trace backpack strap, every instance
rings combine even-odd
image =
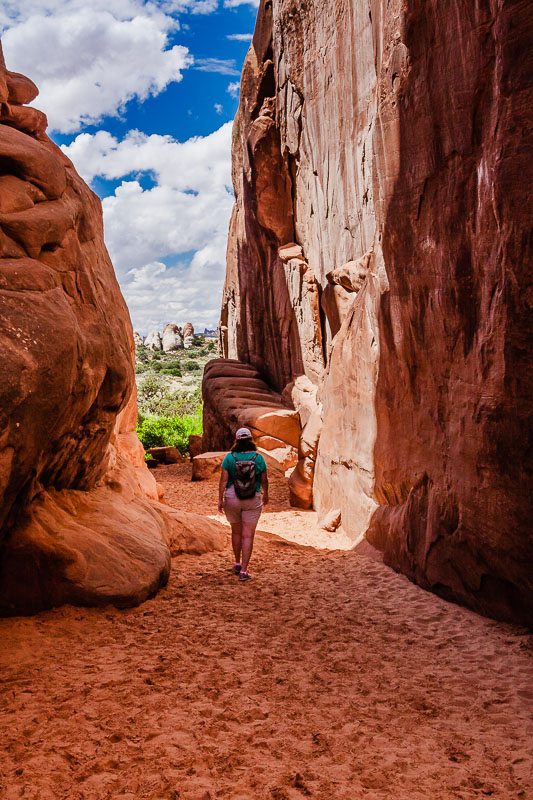
[[[232,450],[231,454],[233,457],[236,463],[239,463],[239,461],[236,457],[235,453]],[[255,462],[255,460],[259,454],[257,451],[251,460],[253,462]]]

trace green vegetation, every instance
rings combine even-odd
[[[217,356],[217,343],[202,336],[194,336],[194,348],[186,350],[175,350],[167,353],[160,351],[154,351],[144,346],[136,348],[136,366],[139,414],[137,432],[145,449],[156,446],[176,446],[183,454],[187,451],[189,434],[202,434],[202,407],[201,386],[204,368],[208,361]]]
[[[137,433],[145,449],[158,446],[175,446],[183,455],[187,452],[189,444],[189,435],[202,433],[202,404],[200,404],[193,413],[181,415],[161,416],[152,415],[142,418],[137,425]]]

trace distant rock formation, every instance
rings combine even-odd
[[[152,330],[145,339],[143,344],[148,348],[157,351],[163,351],[163,344],[161,336],[158,331]]]
[[[101,205],[63,153],[46,135],[46,116],[23,104],[34,100],[38,91],[29,78],[7,71],[0,46],[0,371],[0,614],[30,613],[66,602],[84,605],[133,605],[152,595],[168,579],[174,522],[157,501],[157,486],[144,463],[144,452],[135,432],[137,418],[132,327],[104,244]]]
[[[144,340],[137,331],[133,331],[133,336],[134,344],[136,348],[143,346],[144,342]]]
[[[194,346],[194,329],[193,325],[188,321],[183,328],[183,334],[184,348],[189,349]]]
[[[183,340],[180,329],[177,325],[169,323],[163,328],[162,343],[162,348],[165,352],[169,352],[183,348]]]
[[[529,6],[523,3],[470,4],[388,0],[307,0],[261,0],[255,32],[243,71],[240,103],[233,132],[233,172],[236,201],[230,227],[219,341],[223,356],[258,370],[267,387],[299,411],[302,430],[292,488],[317,509],[322,525],[332,523],[357,541],[366,534],[384,552],[386,561],[426,588],[499,617],[533,623],[532,460],[528,436],[531,395],[531,198],[529,182],[532,96]],[[225,362],[206,370],[204,390],[209,449],[217,450],[230,439],[243,401],[230,381],[214,378]]]

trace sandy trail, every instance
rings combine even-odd
[[[64,608],[26,619],[0,620],[1,735],[0,798],[105,798],[205,800],[301,800],[308,797],[323,800],[440,800],[490,797],[508,800],[533,798],[533,647],[525,630],[487,620],[420,590],[373,559],[353,553],[312,549],[276,541],[271,535],[259,536],[252,564],[254,580],[242,585],[227,572],[230,552],[175,559],[168,588],[139,608],[92,610]],[[216,483],[190,484],[185,466],[158,469],[170,504],[212,514],[216,500]],[[283,485],[274,487],[272,511],[288,513]]]

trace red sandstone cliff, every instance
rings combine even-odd
[[[136,403],[131,322],[103,241],[101,205],[60,149],[46,136],[46,118],[40,111],[24,106],[38,94],[30,79],[7,71],[0,51],[0,419],[0,614],[27,613],[62,603],[127,605],[142,601],[167,581],[170,565],[169,543],[174,535],[172,514],[157,503],[157,485],[145,466],[143,449],[135,433]]]
[[[355,0],[348,4],[330,0],[261,0],[254,38],[243,70],[240,107],[234,125],[233,168],[236,203],[231,223],[221,324],[223,355],[255,366],[274,391],[301,413],[300,462],[291,480],[296,494],[308,487],[321,517],[339,509],[343,528],[355,541],[365,534],[384,551],[387,562],[424,586],[490,615],[533,621],[530,407],[531,389],[531,190],[525,178],[531,153],[531,16],[528,2],[471,2]],[[210,444],[229,433],[208,413],[205,426]],[[204,387],[208,411],[213,395],[208,374]]]

